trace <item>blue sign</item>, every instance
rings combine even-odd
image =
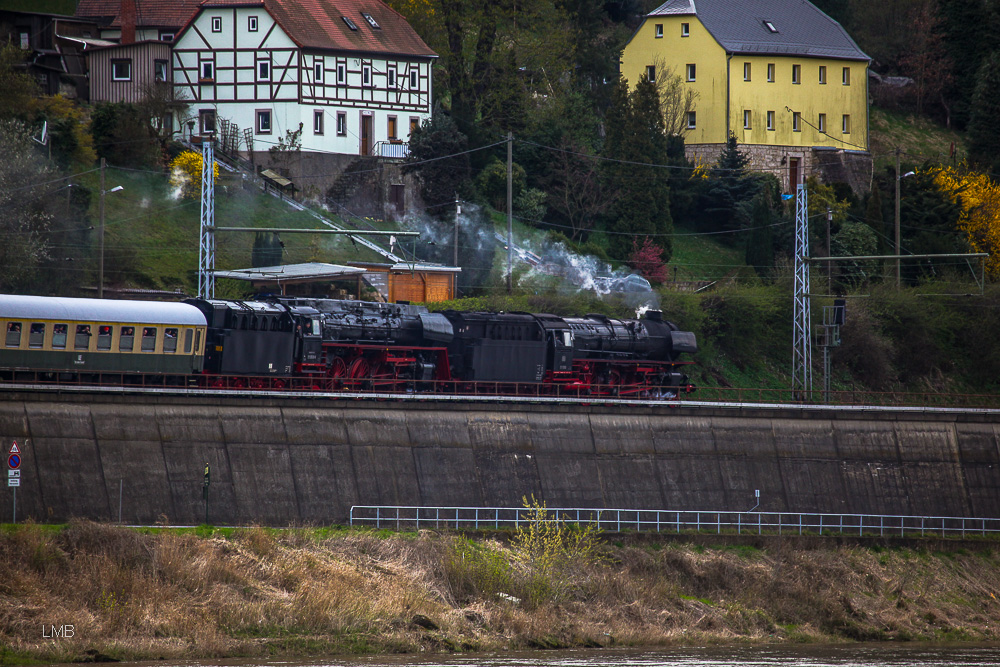
[[[10,454],[8,458],[8,462],[9,468],[14,469],[18,469],[21,463],[19,454]]]

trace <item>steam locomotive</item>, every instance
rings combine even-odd
[[[0,349],[0,378],[127,384],[152,378],[176,385],[253,389],[420,391],[459,393],[612,395],[654,397],[693,391],[680,356],[697,352],[695,337],[651,310],[642,319],[615,319],[600,315],[566,318],[546,314],[431,311],[422,306],[319,299],[277,298],[263,302],[192,299],[181,304],[0,295],[0,326],[6,333],[5,346]]]

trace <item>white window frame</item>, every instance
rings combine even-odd
[[[776,76],[776,67],[775,63],[768,63],[767,68],[767,82],[771,83],[775,82]]]
[[[825,85],[827,82],[827,67],[824,65],[820,65],[818,68],[818,81],[820,85]]]
[[[132,59],[113,59],[111,62],[112,81],[132,81]],[[123,75],[119,70],[119,66],[125,66],[125,71]]]
[[[325,64],[323,58],[314,58],[313,63],[313,69],[314,83],[323,83],[325,78],[325,69],[324,71]]]
[[[744,62],[743,67],[743,79],[746,83],[751,81],[752,68],[750,62]]]
[[[793,132],[801,132],[801,119],[800,112],[793,111],[792,124],[792,128]]]
[[[792,82],[795,86],[801,84],[801,64],[792,64]]]
[[[654,33],[655,38],[660,39],[658,38],[663,38],[664,33],[663,28],[663,23],[659,24],[655,24]]]
[[[257,76],[257,82],[270,82],[272,69],[270,60],[266,59],[258,59],[257,62],[256,72]]]
[[[347,113],[344,111],[338,111],[336,115],[336,132],[337,136],[347,136]]]
[[[696,129],[697,125],[696,111],[689,111],[687,114],[687,118],[686,129]]]
[[[248,16],[248,32],[258,32],[258,18],[256,15]]]
[[[175,32],[162,32],[162,30],[159,34],[159,41],[168,42],[173,42],[175,36]]]
[[[409,74],[409,87],[411,90],[420,91],[419,72],[417,68],[412,68]]]
[[[273,115],[271,109],[264,109],[262,110],[256,110],[255,117],[255,126],[256,134],[271,134],[273,129]],[[266,130],[265,127],[265,118],[266,120]]]
[[[222,16],[212,16],[211,19],[211,33],[222,33]]]
[[[743,110],[743,128],[746,130],[752,130],[752,114],[751,110]]]
[[[314,110],[313,117],[313,130],[315,135],[324,135],[324,110]]]
[[[346,85],[347,78],[346,69],[346,63],[342,62],[338,62],[336,66],[336,70],[337,82],[338,85]]]
[[[372,87],[372,67],[371,63],[363,63],[362,68],[361,83],[362,87]]]
[[[851,134],[851,119],[850,114],[844,114],[842,117],[842,134]]]
[[[696,64],[692,63],[688,63],[686,66],[686,82],[696,82]]]
[[[214,81],[214,60],[201,60],[199,63],[199,80]]]
[[[154,59],[154,81],[166,82],[169,75],[169,61],[164,59]],[[162,73],[157,71],[161,65],[162,67]]]
[[[775,111],[766,111],[766,127],[768,131],[775,131]]]
[[[825,134],[826,132],[826,113],[818,113],[817,126],[819,132]]]
[[[398,82],[396,68],[393,64],[387,67],[386,74],[387,88],[396,88]]]
[[[846,86],[851,86],[851,67],[843,67],[842,72],[842,84]]]
[[[656,81],[655,65],[646,65],[646,77],[649,82],[653,83],[657,82]]]
[[[690,37],[690,23],[681,23],[681,37]]]

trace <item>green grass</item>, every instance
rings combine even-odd
[[[742,273],[747,269],[742,248],[727,246],[721,243],[713,236],[695,236],[698,230],[692,227],[678,225],[674,228],[677,235],[673,240],[673,255],[668,265],[671,279],[676,274],[677,280],[686,281],[718,280],[738,272]]]
[[[963,137],[958,132],[945,128],[922,116],[872,107],[870,113],[870,149],[875,159],[877,171],[895,162],[894,150],[898,148],[904,153],[902,160],[911,164],[920,164],[928,160],[945,162],[950,160],[951,144],[955,144],[959,159],[965,154]]]

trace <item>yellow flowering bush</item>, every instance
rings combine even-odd
[[[965,233],[970,246],[974,252],[985,252],[991,254],[986,260],[986,273],[992,279],[1000,278],[1000,187],[987,174],[973,171],[964,166],[960,168],[950,167],[936,168],[934,175],[935,185],[955,203],[959,206],[961,211],[957,226]]]
[[[185,150],[170,163],[171,174],[170,179],[170,185],[179,191],[180,196],[187,198],[194,198],[200,196],[201,181],[203,162],[202,155],[195,151]],[[217,162],[213,167],[213,179],[217,181],[219,174],[219,168]]]

